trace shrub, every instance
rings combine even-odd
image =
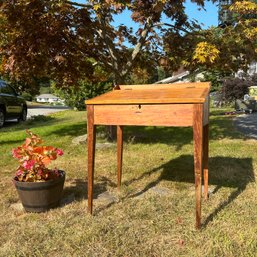
[[[33,99],[32,95],[30,93],[24,92],[23,92],[21,96],[27,101],[32,101]]]
[[[85,100],[94,97],[103,93],[111,89],[112,86],[111,83],[105,82],[101,82],[93,83],[86,80],[81,80],[83,81],[80,81],[78,86],[66,89],[55,89],[55,93],[61,98],[65,100],[65,104],[69,106],[70,107],[75,108],[78,110],[84,110],[85,108]]]
[[[231,78],[225,80],[222,87],[222,94],[226,102],[231,102],[236,100],[237,99],[242,99],[244,95],[249,93],[249,86],[251,85],[251,81],[250,79],[238,78]]]
[[[257,86],[257,74],[253,74],[255,75],[252,75],[251,80],[251,86]]]

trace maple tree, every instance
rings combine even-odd
[[[57,85],[67,89],[72,85],[76,85],[78,81],[85,78],[91,81],[103,80],[95,75],[95,67],[101,67],[108,75],[105,79],[110,78],[117,84],[125,82],[129,73],[134,72],[134,77],[141,72],[146,77],[150,69],[158,65],[157,61],[163,56],[168,62],[164,65],[173,71],[182,65],[192,70],[199,68],[221,70],[232,73],[240,68],[247,69],[247,65],[256,58],[256,40],[257,36],[256,19],[256,1],[236,1],[230,7],[230,11],[234,13],[234,23],[224,28],[212,27],[203,31],[195,21],[189,21],[184,8],[185,0],[175,1],[154,0],[142,1],[119,1],[109,0],[87,1],[83,4],[71,1],[57,0],[22,0],[14,1],[9,0],[0,2],[0,51],[1,61],[0,72],[17,81],[22,81],[22,87],[27,89],[34,87],[36,79],[46,77],[54,79]],[[139,26],[136,30],[122,24],[118,26],[113,25],[114,18],[129,9],[131,15],[131,20]],[[200,7],[204,7],[204,0],[193,1]],[[147,55],[147,61],[141,57]]]
[[[257,60],[257,1],[236,1],[229,7],[229,11],[233,14],[233,22],[224,26],[218,27],[211,27],[205,30],[194,31],[193,33],[187,33],[182,35],[177,33],[170,34],[165,40],[166,42],[167,51],[172,61],[178,65],[182,64],[190,70],[202,69],[206,71],[217,70],[227,74],[232,74],[241,69],[245,71],[248,69],[250,63]],[[179,42],[180,48],[174,48],[173,45]]]
[[[24,87],[34,86],[35,79],[45,77],[53,77],[57,83],[61,83],[64,87],[70,85],[76,76],[86,75],[90,75],[93,68],[91,63],[85,58],[91,54],[91,49],[87,48],[83,39],[77,36],[73,28],[75,23],[79,25],[84,18],[81,10],[76,10],[69,5],[61,3],[63,1],[41,1],[33,0],[31,1],[22,0],[18,1],[1,1],[0,10],[0,54],[2,58],[1,67],[1,72],[8,74],[11,79],[25,82]],[[92,34],[91,24],[87,24],[90,26],[84,26],[84,32],[90,35]]]
[[[116,84],[123,83],[131,70],[139,71],[141,56],[148,53],[148,67],[158,65],[157,61],[161,57],[166,56],[165,52],[167,48],[163,39],[167,39],[174,34],[189,34],[201,28],[195,21],[190,21],[185,13],[185,0],[174,1],[170,0],[144,0],[132,1],[127,0],[119,1],[109,0],[87,1],[83,4],[74,1],[54,0],[20,0],[14,1],[9,0],[0,2],[0,54],[2,58],[0,73],[9,75],[11,79],[18,81],[24,81],[27,88],[35,78],[49,77],[55,80],[56,84],[64,88],[75,84],[82,78],[92,79],[94,66],[101,66]],[[113,22],[117,15],[121,15],[125,11],[129,11],[131,15],[131,21],[139,25],[136,30],[123,24],[114,27]],[[179,65],[167,58],[169,68],[175,68]],[[191,0],[201,8],[205,5],[203,0]],[[180,48],[176,41],[172,48]],[[162,17],[166,17],[163,22]]]

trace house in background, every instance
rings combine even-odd
[[[190,82],[192,81],[192,77],[194,77],[194,81],[201,81],[204,77],[203,73],[199,71],[195,71],[194,74],[193,74],[186,70],[182,67],[180,69],[174,72],[173,72],[172,76],[159,81],[155,82],[155,84],[166,84],[175,83]]]
[[[52,94],[42,94],[36,97],[36,101],[40,103],[63,103],[63,100],[62,100],[58,97]]]

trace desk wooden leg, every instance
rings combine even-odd
[[[93,190],[94,172],[95,154],[95,150],[96,132],[94,122],[94,106],[88,104],[87,109],[87,118],[88,116],[87,125],[87,131],[88,151],[88,211],[91,215],[93,211]]]
[[[201,104],[195,104],[194,110],[193,125],[194,147],[194,163],[195,183],[196,205],[196,223],[195,225],[198,230],[201,226],[201,204],[202,182],[202,172],[203,144],[203,108]]]
[[[117,126],[117,168],[118,174],[117,172],[118,185],[118,189],[120,189],[121,183],[122,171],[122,167],[123,149],[123,127],[121,126]]]
[[[204,199],[207,200],[208,198],[208,167],[209,149],[209,126],[208,124],[203,127],[203,160],[204,178]]]

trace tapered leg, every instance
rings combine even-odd
[[[194,148],[194,163],[195,183],[196,205],[196,223],[195,225],[198,230],[201,226],[201,206],[202,176],[202,172],[203,144],[203,105],[201,104],[195,104],[194,107],[193,126]]]
[[[88,118],[87,123],[87,127],[88,155],[88,211],[91,215],[92,214],[93,208],[93,189],[94,173],[95,153],[95,144],[96,134],[94,122],[94,106],[92,105],[88,105],[87,108],[87,116]]]
[[[122,171],[122,167],[123,149],[123,127],[121,126],[117,126],[117,167],[118,175],[117,173],[118,185],[118,189],[120,189],[121,183]]]
[[[209,149],[209,126],[208,124],[203,127],[203,160],[204,178],[204,199],[207,200],[208,198],[208,167]]]

